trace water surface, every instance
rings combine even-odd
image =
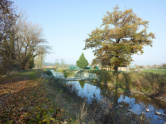
[[[150,122],[156,124],[163,124],[166,120],[166,118],[161,115],[161,116],[155,114],[156,110],[157,112],[161,112],[161,114],[166,114],[166,112],[165,103],[150,99],[143,95],[139,94],[134,94],[128,93],[130,94],[125,94],[121,92],[117,92],[114,90],[101,88],[101,87],[93,85],[91,82],[87,81],[68,81],[65,83],[72,85],[73,87],[72,91],[73,89],[77,90],[77,95],[83,97],[81,98],[86,98],[86,101],[90,104],[92,104],[92,102],[94,99],[98,101],[98,102],[110,100],[112,102],[114,102],[115,97],[117,98],[117,102],[118,104],[122,103],[127,105],[122,107],[126,107],[133,112],[138,115],[141,115],[141,113],[145,113],[146,117],[149,118]],[[146,112],[146,109],[149,109],[149,112]],[[161,120],[158,119],[160,116]]]

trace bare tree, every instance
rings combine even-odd
[[[39,54],[41,55],[36,56],[34,60],[35,67],[40,68],[42,68],[44,61],[44,59],[45,55],[43,54]]]
[[[59,68],[59,60],[57,59],[56,58],[55,63],[56,68]]]
[[[31,22],[27,22],[23,12],[19,12],[17,15],[12,11],[7,14],[5,13],[1,10],[0,13],[1,26],[0,31],[0,55],[3,59],[2,66],[4,69],[5,70],[18,69],[23,69],[32,68],[34,65],[34,58],[39,55],[42,55],[48,52],[49,51],[49,47],[44,43],[48,42],[43,38],[42,29],[38,24],[32,24]],[[9,16],[11,12],[13,12],[12,16]]]

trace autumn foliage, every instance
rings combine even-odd
[[[107,12],[103,19],[102,18],[103,22],[100,28],[97,28],[91,32],[85,42],[85,48],[83,49],[87,49],[92,48],[94,54],[96,58],[93,60],[93,64],[98,64],[110,66],[116,71],[117,71],[118,67],[125,66],[129,65],[129,64],[132,60],[132,55],[140,53],[141,55],[143,52],[143,47],[148,45],[152,46],[152,39],[155,38],[153,33],[152,32],[148,33],[147,31],[149,22],[142,19],[135,14],[132,9],[127,9],[124,11],[120,11],[118,6],[116,6],[113,12]]]
[[[48,49],[48,46],[44,44],[46,41],[42,36],[42,30],[39,25],[35,24],[31,24],[33,23],[27,21],[24,15],[21,11],[18,13],[13,5],[13,4],[14,3],[9,0],[1,0],[0,3],[0,73],[3,74],[10,72],[8,71],[16,70],[33,68],[34,66],[34,59],[36,56],[45,54]]]

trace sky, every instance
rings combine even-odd
[[[154,32],[156,37],[153,41],[153,47],[148,46],[144,47],[144,53],[141,55],[133,55],[134,64],[142,65],[146,65],[150,64],[150,65],[166,63],[166,4],[166,0],[13,0],[15,5],[19,10],[23,10],[28,18],[27,20],[32,22],[34,24],[38,24],[42,27],[43,31],[43,37],[48,41],[47,45],[51,46],[51,53],[46,55],[45,62],[50,62],[54,63],[57,60],[63,59],[67,64],[75,64],[79,58],[82,52],[83,52],[85,56],[90,64],[94,58],[92,50],[83,50],[85,43],[86,38],[88,38],[88,34],[97,27],[99,27],[102,23],[102,19],[107,11],[112,12],[114,6],[119,5],[120,10],[124,11],[126,9],[133,9],[134,13],[135,13],[144,20],[149,21],[149,27],[148,32]]]

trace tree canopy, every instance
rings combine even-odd
[[[102,20],[103,22],[100,28],[97,28],[90,33],[88,38],[85,41],[85,48],[83,49],[87,49],[92,48],[95,58],[93,61],[93,64],[100,64],[104,66],[105,65],[112,67],[116,72],[118,68],[118,67],[125,66],[129,65],[129,64],[132,60],[132,55],[135,54],[142,54],[143,52],[143,47],[148,45],[152,46],[152,39],[155,38],[153,32],[147,33],[148,25],[149,22],[142,19],[135,14],[132,9],[127,9],[124,11],[120,11],[118,6],[116,6],[113,12],[107,12],[106,14]]]
[[[34,65],[34,59],[37,55],[44,54],[46,53],[49,47],[43,43],[46,43],[46,40],[42,38],[42,30],[39,25],[35,24],[30,23],[32,22],[27,22],[22,12],[16,13],[14,6],[13,8],[13,4],[14,3],[9,0],[1,0],[0,5],[0,57],[2,58],[0,67],[1,67],[0,71],[6,71],[14,69],[23,69],[32,68]]]
[[[82,53],[79,59],[78,61],[77,59],[76,65],[81,68],[83,69],[87,67],[88,66],[88,62],[83,53]]]

